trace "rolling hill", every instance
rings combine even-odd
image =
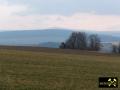
[[[73,31],[74,30],[64,29],[46,29],[44,30],[28,30],[14,31],[10,31],[0,32],[0,45],[14,45],[29,46],[34,46],[38,45],[36,46],[40,45],[42,47],[51,47],[55,48],[59,46],[57,45],[61,44],[59,43],[65,41]],[[120,41],[120,36],[114,32],[111,36],[110,32],[108,35],[107,32],[95,32],[93,33],[99,34],[100,39],[101,37],[102,42],[107,42]],[[93,32],[89,32],[85,31],[89,34],[92,34]],[[82,29],[81,31],[83,31]]]
[[[64,41],[68,38],[72,31],[68,30],[59,29],[55,30],[57,29],[49,29],[45,30],[34,30],[18,31],[12,31],[0,32],[0,44],[3,45],[37,45],[41,43],[50,42],[60,42]]]

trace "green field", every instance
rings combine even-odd
[[[113,76],[118,77],[119,81],[120,79],[120,55],[94,54],[89,53],[91,52],[84,54],[80,53],[74,54],[76,53],[65,53],[54,51],[56,50],[50,52],[44,51],[46,52],[40,51],[24,50],[26,51],[20,50],[0,49],[0,90],[120,90],[120,88],[116,89],[102,89],[98,88],[98,78],[102,76]],[[120,87],[120,82],[119,85]]]

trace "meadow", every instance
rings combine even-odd
[[[120,87],[116,89],[103,89],[98,87],[98,78],[100,77],[113,76],[117,77],[120,81],[120,55],[104,54],[103,54],[92,52],[70,50],[44,49],[27,49],[25,50],[21,48],[7,48],[4,47],[0,48],[0,90],[120,90]],[[119,86],[120,86],[120,82],[119,82]]]

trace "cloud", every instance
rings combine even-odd
[[[8,3],[13,5],[17,4],[28,5],[30,9],[28,11],[29,14],[33,13],[33,14],[37,13],[35,14],[58,14],[71,15],[76,12],[89,12],[93,11],[97,13],[98,14],[109,14],[120,15],[120,0],[28,0],[30,1],[26,0],[1,0],[1,2],[5,1],[10,2]]]
[[[10,5],[7,1],[4,1],[0,0],[0,29],[8,29],[10,28],[6,26],[10,26],[12,22],[15,23],[16,23],[14,16],[18,16],[16,15],[20,16],[17,14],[24,13],[27,9],[27,7],[23,5],[18,5],[20,4],[16,5],[18,4],[14,5]],[[12,28],[14,28],[13,26]]]
[[[19,13],[27,10],[27,7],[22,5],[8,5],[10,4],[6,1],[2,2],[0,0],[0,13],[1,11],[0,15],[0,19],[2,16],[2,18],[6,16],[11,16],[11,15]]]
[[[35,29],[50,28],[54,27],[63,28],[67,28],[81,30],[79,29],[86,30],[97,30],[101,31],[106,30],[120,30],[120,16],[112,15],[99,15],[92,13],[76,13],[70,16],[58,15],[28,15],[24,16],[14,15],[7,16],[7,18],[4,18],[4,24],[2,21],[0,24],[0,28],[3,29],[13,29],[11,30],[20,29]]]
[[[72,14],[73,15],[69,15],[51,14],[34,14],[20,15],[28,11],[29,8],[25,5],[17,4],[10,4],[6,1],[3,2],[0,0],[0,30],[13,30],[30,29],[37,29],[50,28],[54,27],[63,28],[67,28],[79,30],[81,29],[84,30],[101,30],[99,31],[108,30],[120,30],[120,15],[112,15],[106,14],[108,15],[100,14],[95,14],[94,12],[88,13],[77,12]]]

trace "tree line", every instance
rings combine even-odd
[[[65,49],[74,49],[85,50],[89,50],[98,51],[100,49],[100,45],[101,41],[97,34],[93,34],[88,36],[85,32],[73,32],[70,36],[66,41],[61,43],[60,48]]]
[[[113,49],[112,48],[113,51],[111,52],[116,53],[120,53],[120,41],[118,45],[113,45],[112,47]]]
[[[60,48],[65,49],[75,49],[84,50],[99,51],[101,47],[101,41],[100,37],[96,34],[93,34],[89,35],[84,32],[72,32],[72,33],[68,39],[64,42],[63,41],[60,45]],[[119,45],[112,45],[112,52],[115,53],[120,53],[120,42]]]

